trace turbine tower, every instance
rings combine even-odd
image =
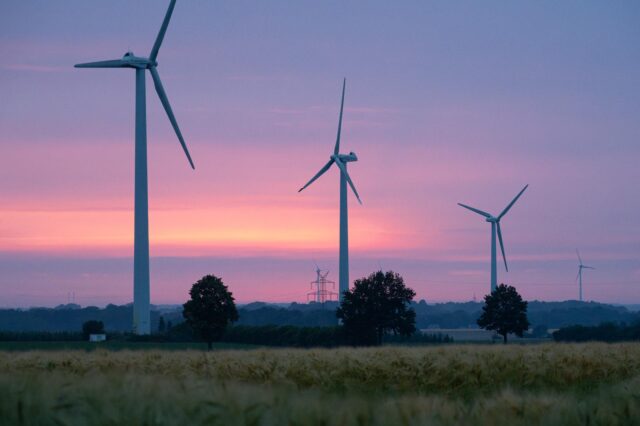
[[[329,160],[311,180],[298,191],[299,193],[310,185],[328,170],[334,164],[338,167],[340,174],[340,231],[339,236],[340,240],[339,245],[339,300],[342,300],[344,292],[349,290],[349,264],[348,241],[348,223],[347,200],[347,184],[350,186],[359,203],[362,204],[357,191],[347,171],[347,163],[357,161],[358,159],[355,153],[343,154],[339,154],[344,101],[346,81],[344,78],[343,83],[339,122],[337,133],[337,137],[333,153]]]
[[[458,202],[458,205],[485,217],[485,220],[491,224],[491,293],[497,288],[497,267],[496,244],[496,232],[498,237],[506,271],[508,272],[508,268],[505,253],[500,225],[500,221],[504,215],[508,212],[515,203],[528,187],[527,184],[497,217],[483,211]]]
[[[585,269],[596,269],[593,267],[584,265],[580,255],[578,249],[576,249],[576,253],[579,261],[579,268],[578,273],[576,277],[576,281],[579,281],[579,301],[583,301],[582,279],[582,270]]]
[[[120,59],[77,64],[76,68],[129,68],[135,70],[135,196],[134,219],[134,278],[133,331],[137,334],[150,334],[150,290],[149,265],[148,198],[147,153],[145,71],[149,70],[157,93],[181,145],[192,168],[195,168],[167,97],[157,70],[157,63],[156,59],[174,9],[176,0],[171,0],[163,22],[148,58],[135,56],[132,52],[128,52]]]

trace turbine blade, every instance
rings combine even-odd
[[[586,269],[590,269],[595,270],[596,268],[588,266],[584,266],[583,264],[583,268]]]
[[[151,61],[155,61],[157,56],[164,37],[175,6],[176,0],[172,0],[165,15],[163,22],[156,39],[150,54],[149,58]]]
[[[316,180],[329,169],[334,161],[332,158],[328,163],[326,163],[314,177],[306,184],[297,191],[300,192],[303,190]]]
[[[86,63],[82,63],[74,65],[75,68],[116,68],[127,67],[128,63],[120,59],[110,60],[92,62]]]
[[[503,259],[504,261],[506,271],[508,272],[508,268],[506,258],[503,242],[503,241],[500,224],[498,221],[497,226],[497,232],[501,250]]]
[[[334,155],[337,155],[339,153],[340,143],[341,131],[343,112],[344,99],[345,95],[346,78],[344,78],[343,81],[341,104],[339,119],[339,125],[338,127],[336,143],[334,149]]]
[[[576,276],[575,281],[576,282],[578,281],[580,274],[580,270],[579,270]]]
[[[346,167],[340,160],[336,160],[336,165],[340,168],[341,172],[345,177],[347,181],[354,193],[359,203],[362,205],[362,202],[356,189],[347,171]]]
[[[474,212],[483,216],[487,218],[491,217],[491,215],[485,212],[480,210],[461,203],[458,203],[458,205]]]
[[[576,253],[579,260],[580,265],[582,265],[583,262],[582,261],[581,257],[577,248],[576,249]]]
[[[502,212],[498,217],[497,219],[499,220],[506,214],[528,187],[528,183],[518,194],[511,202]]]
[[[190,164],[193,169],[195,169],[195,167],[180,130],[167,97],[162,84],[158,73],[156,67],[149,68],[151,73],[156,91],[165,110],[177,136]]]

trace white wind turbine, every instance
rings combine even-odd
[[[175,6],[176,0],[171,0],[163,22],[148,58],[135,56],[132,52],[128,52],[120,59],[101,61],[74,65],[78,68],[129,68],[135,70],[136,93],[135,106],[135,196],[134,219],[134,291],[133,314],[133,329],[136,334],[150,334],[150,301],[148,203],[147,152],[146,117],[146,106],[145,71],[149,70],[157,93],[192,168],[195,168],[165,92],[157,70],[157,63],[156,59]]]
[[[349,184],[359,203],[362,204],[357,191],[347,171],[347,163],[357,161],[358,159],[355,153],[343,154],[339,153],[345,91],[346,79],[344,79],[343,83],[339,123],[334,151],[329,160],[311,180],[297,192],[301,192],[322,175],[334,164],[340,169],[340,228],[339,259],[339,300],[343,299],[343,292],[348,291],[349,287],[349,264],[348,241],[348,225],[347,202],[347,184]]]
[[[578,249],[576,249],[576,253],[579,261],[579,268],[578,273],[576,277],[576,281],[579,281],[579,301],[583,301],[582,277],[582,273],[583,269],[596,269],[593,267],[584,265],[580,255]]]
[[[500,225],[500,221],[504,215],[508,212],[515,203],[528,187],[527,184],[497,217],[483,211],[461,203],[457,204],[461,206],[485,217],[487,222],[491,223],[491,293],[497,288],[497,267],[496,244],[496,233],[497,233],[504,262],[506,271],[508,272],[508,268],[505,253]]]

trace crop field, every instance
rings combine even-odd
[[[209,352],[194,350],[129,350],[109,351],[55,350],[0,351],[0,424],[23,425],[61,425],[84,424],[107,425],[347,425],[627,425],[640,424],[640,344],[589,344],[491,345],[461,345],[351,349],[296,350],[292,349],[216,350]]]

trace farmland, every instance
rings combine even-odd
[[[305,425],[532,424],[580,425],[585,424],[638,424],[640,420],[640,344],[588,344],[491,345],[455,345],[424,347],[391,347],[356,349],[262,349],[244,350],[222,349],[209,352],[194,350],[63,350],[0,351],[0,422],[7,424],[134,424]]]

